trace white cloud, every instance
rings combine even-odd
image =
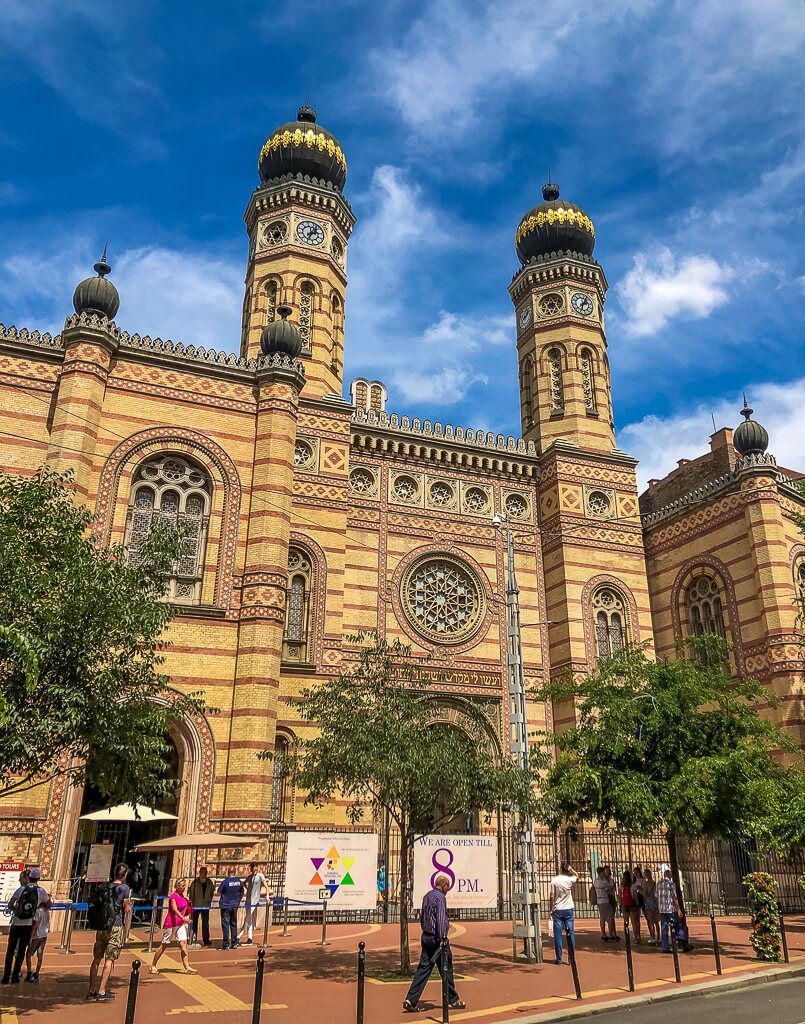
[[[673,319],[700,319],[708,316],[729,298],[725,285],[735,276],[732,267],[719,264],[711,255],[684,255],[677,258],[666,246],[651,255],[640,252],[633,258],[633,266],[616,287],[616,293],[626,316],[626,332],[631,335],[641,337],[657,334]]]
[[[476,351],[483,345],[502,345],[513,344],[514,332],[512,316],[487,315],[475,318],[442,310],[437,321],[429,325],[423,333],[423,341],[428,345],[443,348],[448,347],[453,350]]]
[[[638,470],[639,487],[643,489],[651,478],[661,479],[674,468],[678,459],[685,458],[694,459],[709,450],[709,438],[712,432],[713,415],[719,428],[725,425],[735,428],[741,420],[742,395],[716,396],[711,402],[699,401],[693,410],[664,417],[650,415],[618,431],[618,445],[641,461]],[[747,395],[754,410],[754,417],[767,428],[770,438],[769,449],[781,466],[801,471],[805,470],[805,377],[780,384],[764,383],[747,386]]]
[[[420,403],[429,403],[436,406],[450,405],[461,401],[475,383],[487,384],[488,378],[483,374],[475,373],[467,366],[443,366],[434,370],[423,370],[401,369],[394,372],[392,383],[404,400]]]
[[[796,283],[805,294],[805,275],[796,278]]]

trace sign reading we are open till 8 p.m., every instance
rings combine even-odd
[[[496,836],[450,835],[430,835],[417,837],[414,848],[414,903],[419,906],[425,894],[433,888],[437,876],[441,874],[448,878],[451,887],[446,895],[449,909],[468,908],[495,908],[498,900],[497,841]]]

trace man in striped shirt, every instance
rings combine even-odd
[[[433,889],[425,895],[421,909],[420,922],[422,930],[420,960],[403,1006],[404,1012],[417,1012],[419,999],[435,964],[442,975],[442,960],[441,945],[448,935],[449,925],[447,915],[446,894],[450,887],[450,882],[446,875],[438,875],[435,879]],[[455,1009],[464,1009],[466,1004],[461,1001],[455,988],[452,961],[452,953],[448,947],[446,970],[447,974],[449,1006]]]

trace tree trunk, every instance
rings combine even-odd
[[[684,914],[685,909],[682,891],[676,843],[676,833],[670,830],[666,832],[666,841],[669,853],[669,862],[680,908]]]
[[[400,973],[404,975],[411,975],[411,967],[409,943],[408,914],[408,892],[410,845],[408,829],[402,824],[400,830],[400,882],[399,905],[400,947]]]

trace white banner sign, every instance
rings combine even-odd
[[[22,862],[10,861],[5,862],[0,862],[0,903],[7,904],[20,884],[19,879],[19,875],[26,865]],[[0,923],[8,923],[8,918],[0,918]]]
[[[89,883],[96,882],[109,882],[112,871],[112,861],[114,850],[112,843],[91,844],[87,866],[85,881]]]
[[[374,910],[377,902],[378,835],[370,833],[300,832],[289,832],[288,839],[284,896],[292,899],[315,903],[327,900],[329,908],[336,910]]]
[[[418,836],[414,848],[414,905],[419,906],[426,893],[431,890],[437,876],[443,873],[450,882],[450,889],[447,894],[448,909],[467,908],[493,908],[497,906],[498,896],[497,855],[497,838],[492,836],[442,835]]]

